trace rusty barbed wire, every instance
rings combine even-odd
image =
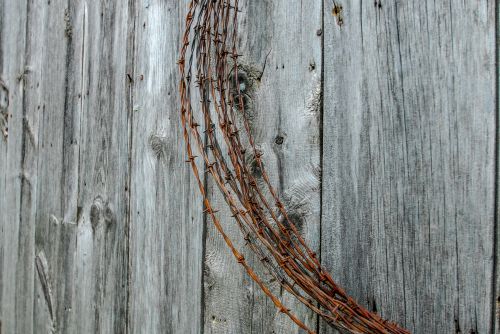
[[[265,268],[281,287],[335,328],[349,333],[406,334],[410,332],[361,307],[336,284],[329,273],[320,263],[316,255],[308,246],[288,214],[285,206],[272,186],[262,160],[262,154],[257,147],[251,132],[249,121],[245,113],[246,97],[239,84],[239,69],[237,48],[239,0],[192,0],[187,14],[178,63],[181,77],[179,89],[180,97],[180,115],[188,160],[203,198],[205,213],[211,217],[213,223],[238,262],[280,311],[285,314],[300,327],[310,333],[315,333],[290,310],[286,307],[249,263],[225,231],[207,194],[204,174],[208,174],[222,195],[241,233],[241,237],[250,251],[257,255]],[[247,162],[251,158],[260,175],[255,176]]]

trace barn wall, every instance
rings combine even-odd
[[[240,0],[240,47],[251,103],[249,113],[252,130],[272,180],[308,243],[315,249],[336,280],[361,303],[417,333],[496,333],[500,327],[497,307],[500,285],[497,272],[498,258],[498,126],[497,7],[494,1],[331,1]],[[0,0],[0,333],[300,333],[297,327],[271,304],[232,258],[203,211],[201,199],[184,154],[178,114],[178,73],[176,63],[188,0],[131,0],[127,1],[85,0]],[[322,333],[333,333],[319,319],[276,286],[272,290],[310,326]],[[208,179],[209,196],[225,216],[224,202]],[[239,233],[228,214],[222,221],[231,236]],[[259,258],[247,259],[259,268]]]

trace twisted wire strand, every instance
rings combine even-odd
[[[323,318],[329,325],[342,331],[351,333],[410,334],[407,330],[383,319],[359,305],[336,284],[329,273],[320,263],[316,255],[308,246],[288,214],[286,208],[273,187],[262,160],[262,153],[258,150],[245,113],[245,97],[238,84],[239,56],[237,49],[239,0],[191,0],[187,14],[178,64],[181,78],[179,87],[180,99],[180,115],[187,157],[203,198],[205,211],[210,217],[215,227],[238,262],[280,311],[308,333],[314,333],[291,310],[286,307],[248,262],[224,229],[208,196],[196,158],[201,158],[205,172],[209,175],[220,192],[230,210],[247,248],[258,257],[269,274],[289,293],[311,310]],[[246,162],[248,154],[253,158],[260,172],[261,181],[256,179]],[[201,115],[204,131],[198,129],[202,126],[195,117]]]

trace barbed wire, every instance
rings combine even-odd
[[[262,160],[262,152],[257,148],[245,110],[247,97],[242,91],[239,80],[241,67],[238,62],[240,55],[237,51],[239,0],[192,0],[189,6],[180,52],[179,66],[180,74],[180,114],[186,151],[190,165],[203,198],[205,212],[211,219],[215,227],[238,262],[280,311],[288,316],[300,327],[310,333],[315,333],[289,309],[281,301],[245,258],[241,250],[236,247],[237,241],[243,240],[247,248],[258,257],[267,271],[281,287],[336,329],[349,333],[405,334],[409,332],[360,306],[336,284],[329,273],[320,263],[316,254],[307,245],[272,185]],[[234,240],[227,234],[207,194],[204,172],[210,178],[223,197],[241,233],[241,240]],[[249,158],[254,164],[254,168],[248,165]],[[252,169],[259,169],[258,177]]]

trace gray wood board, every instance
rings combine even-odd
[[[34,315],[35,327],[60,332],[123,332],[126,328],[127,303],[128,249],[127,235],[129,195],[127,191],[129,170],[129,142],[128,137],[129,115],[127,111],[128,85],[126,78],[129,18],[128,7],[119,4],[81,1],[69,1],[35,2],[29,13],[32,50],[30,55],[33,59],[27,77],[32,86],[27,99],[33,110],[38,110],[38,170],[36,225],[36,299]]]
[[[25,70],[26,28],[27,12],[26,1],[0,1],[0,166],[0,302],[0,332],[32,332],[34,259],[34,230],[33,215],[35,211],[34,198],[30,198],[31,193],[30,182],[35,182],[36,178],[27,178],[27,173],[32,171],[32,160],[24,162],[23,148],[25,144],[24,127],[25,112],[24,101],[24,86],[23,74]]]
[[[128,128],[126,67],[127,61],[128,7],[111,3],[76,1],[21,2],[5,0],[2,4],[3,30],[9,37],[2,39],[2,50],[8,50],[9,59],[2,64],[3,76],[11,88],[8,112],[13,115],[9,125],[11,129],[6,152],[10,166],[6,169],[2,187],[2,205],[18,211],[17,216],[2,218],[3,240],[2,272],[7,274],[2,280],[2,330],[7,333],[54,332],[68,333],[83,332],[124,332],[127,324],[127,251],[128,194],[125,190],[128,182],[129,143],[127,131],[121,131]],[[26,46],[18,50],[14,41]],[[15,31],[22,22],[23,30]],[[10,40],[12,45],[3,43]]]
[[[131,170],[130,251],[130,333],[201,333],[202,291],[203,206],[201,197],[186,157],[180,124],[178,86],[180,78],[178,72],[177,61],[188,1],[155,1],[139,2],[136,7],[134,50],[133,54],[134,72],[130,73],[131,79],[133,104],[131,138]]]
[[[240,41],[239,52],[244,55],[239,61],[242,66],[244,93],[248,95],[246,111],[258,149],[262,152],[266,170],[270,175],[271,180],[305,238],[313,249],[319,250],[320,216],[320,201],[319,180],[320,170],[321,68],[321,37],[317,32],[321,29],[322,7],[320,2],[305,3],[300,1],[240,1],[239,28]],[[206,255],[204,271],[205,293],[205,320],[204,325],[206,333],[297,333],[302,332],[288,317],[278,312],[273,304],[237,263],[209,220],[207,224]],[[317,317],[280,288],[260,263],[260,258],[247,250],[245,257],[258,271],[274,293],[310,327],[316,329]],[[220,213],[225,230],[237,241],[238,248],[245,249],[243,236],[231,217],[217,188],[209,181],[211,197]],[[251,165],[250,155],[248,163],[259,183],[259,173]]]
[[[495,183],[495,2],[467,2],[343,1],[339,15],[332,15],[333,3],[328,0],[325,4],[325,49],[323,156],[323,190],[322,259],[338,281],[361,303],[402,324],[415,333],[490,333],[492,324],[493,271]]]

